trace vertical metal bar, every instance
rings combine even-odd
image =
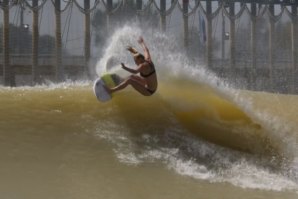
[[[140,22],[141,24],[142,19],[140,13],[138,11],[142,10],[143,5],[143,1],[141,0],[136,0],[137,14],[137,18],[138,22]]]
[[[143,4],[142,0],[136,0],[136,6],[138,10],[141,10],[143,5]]]
[[[297,27],[298,29],[297,24],[298,26],[297,17],[297,5],[292,5],[292,13],[294,17],[292,19],[291,30],[292,46],[292,65],[293,69],[297,69],[297,32],[298,34]]]
[[[230,15],[232,18],[230,20],[230,65],[232,69],[235,67],[235,19],[233,18],[235,15],[235,6],[234,2],[231,2],[229,6],[230,14]]]
[[[183,13],[184,29],[184,45],[187,49],[189,42],[189,32],[188,27],[189,29],[188,24],[188,15],[187,17],[188,12],[189,0],[183,0]]]
[[[38,49],[39,37],[38,20],[39,16],[38,15],[38,11],[39,10],[35,9],[33,11],[33,19],[32,36],[32,83],[40,82],[39,81],[38,76],[39,78],[38,69]],[[32,6],[35,7],[39,6],[38,5],[38,0],[33,0],[32,2]]]
[[[111,12],[113,8],[113,0],[107,0],[107,33],[111,32],[110,31],[111,21],[111,15],[110,11]]]
[[[56,35],[55,33],[56,38],[55,42],[56,48],[56,66],[55,71],[56,77],[56,81],[60,81],[63,79],[64,73],[63,75],[62,62],[62,45],[61,26],[61,0],[55,0],[55,15],[56,31]]]
[[[3,0],[3,2],[2,2],[4,7],[3,10],[3,54],[4,58],[3,67],[4,85],[7,86],[15,86],[15,80],[14,73],[13,69],[10,64],[10,53],[9,34],[9,0]]]
[[[274,50],[275,30],[275,25],[274,21],[270,16],[269,23],[269,53],[268,57],[269,71],[269,75],[271,83],[272,85],[273,81],[273,72],[274,54]],[[275,5],[271,4],[269,6],[269,12],[270,12],[273,17],[274,15],[274,6]]]
[[[19,4],[20,12],[20,18],[19,31],[19,35],[24,35],[26,34],[24,26],[24,9],[25,9],[21,4],[21,2],[16,2]],[[17,36],[16,41],[19,45],[17,45],[17,48],[15,52],[18,54],[24,54],[24,50],[23,45],[24,47],[24,41],[21,36]]]
[[[222,13],[222,33],[221,37],[222,41],[221,48],[221,52],[222,66],[224,66],[225,56],[225,16],[223,10]]]
[[[88,72],[88,66],[90,58],[91,46],[90,48],[91,42],[90,36],[91,38],[90,29],[90,11],[89,13],[90,7],[90,0],[85,0],[84,3],[84,8],[86,13],[85,14],[85,39],[84,46],[85,44],[84,53],[85,67],[83,69],[84,72]]]
[[[212,35],[212,20],[211,16],[212,12],[212,3],[211,1],[207,1],[206,3],[206,7],[207,29],[207,34],[206,51],[206,63],[208,67],[212,67]]]
[[[256,12],[257,14],[256,10],[257,8],[256,3],[252,3],[251,6],[251,17],[252,15],[251,24],[251,58],[252,62],[251,64],[252,70],[250,76],[250,83],[251,87],[256,88]]]
[[[161,9],[160,17],[161,31],[164,32],[166,31],[166,17],[165,13],[166,9],[166,0],[160,0],[160,11]]]
[[[20,3],[20,27],[23,27],[24,25],[24,9]]]
[[[297,91],[295,91],[296,85],[296,80],[295,82],[296,77],[297,67],[297,55],[298,57],[297,50],[297,36],[298,32],[297,28],[298,24],[297,17],[297,5],[292,5],[292,15],[295,17],[292,17],[291,24],[291,39],[292,47],[291,45],[292,57],[292,69],[291,77],[292,75],[291,86],[291,92],[293,93]]]

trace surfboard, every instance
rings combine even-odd
[[[108,101],[112,99],[112,95],[106,90],[105,86],[110,88],[113,87],[117,86],[122,80],[122,78],[116,74],[105,74],[99,78],[95,80],[94,84],[93,89],[95,95],[99,101],[104,102]]]

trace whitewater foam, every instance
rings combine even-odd
[[[15,87],[0,86],[0,91],[4,91],[13,90],[11,91],[18,90],[24,90],[22,91],[31,90],[38,90],[42,91],[46,90],[65,89],[63,90],[70,89],[75,89],[79,87],[84,87],[92,85],[92,81],[88,80],[78,80],[74,81],[69,79],[68,80],[61,82],[57,83],[52,81],[45,81],[44,83],[35,85],[36,86],[26,86],[28,85]]]
[[[292,180],[282,175],[279,171],[275,171],[266,166],[266,160],[263,160],[259,157],[223,148],[203,141],[181,132],[170,132],[158,137],[149,135],[131,138],[123,135],[123,133],[108,132],[97,134],[102,139],[107,139],[115,145],[114,152],[119,161],[125,164],[137,166],[148,163],[162,163],[169,169],[179,174],[200,180],[207,180],[213,183],[226,182],[244,188],[268,190],[280,191],[287,190],[298,190],[298,184]]]

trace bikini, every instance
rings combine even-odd
[[[150,65],[153,70],[148,74],[146,74],[140,73],[140,76],[146,78],[154,74],[155,72],[156,74],[156,72],[153,62],[149,61],[151,62],[148,61],[144,61],[146,62]],[[148,88],[146,88],[147,90],[151,95],[155,93],[156,90],[152,90]]]

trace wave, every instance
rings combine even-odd
[[[185,53],[182,52],[178,44],[172,41],[176,39],[170,35],[166,36],[157,32],[153,34],[144,32],[139,28],[134,26],[124,26],[117,31],[111,36],[109,44],[96,67],[99,76],[104,72],[115,72],[124,76],[127,75],[123,71],[119,70],[119,61],[133,65],[132,59],[124,49],[129,45],[137,47],[136,38],[140,35],[144,35],[157,68],[158,78],[160,82],[159,97],[171,113],[175,114],[175,118],[193,133],[218,144],[250,152],[269,152],[293,155],[293,152],[297,145],[297,122],[293,121],[295,117],[295,111],[292,112],[288,122],[283,119],[286,111],[287,107],[280,107],[281,113],[270,112],[271,108],[270,103],[274,108],[280,100],[295,102],[296,97],[281,97],[284,95],[274,95],[274,98],[268,94],[262,93],[243,91],[236,89],[228,83],[223,81],[202,65],[190,61]],[[121,103],[128,107],[137,106],[137,103],[130,104],[131,98],[118,95],[118,103]],[[155,110],[154,100],[150,97],[151,106],[148,107],[149,110]],[[141,98],[141,102],[147,101],[147,98]],[[271,102],[266,103],[267,99],[271,99]],[[264,99],[262,105],[260,105],[261,99]],[[143,111],[142,106],[137,108]],[[296,137],[292,143],[292,137]],[[268,105],[266,109],[264,105]]]
[[[248,112],[207,85],[197,83],[180,79],[174,78],[165,81],[161,81],[158,93],[151,97],[143,97],[130,88],[124,91],[117,93],[111,101],[107,103],[98,102],[92,92],[92,82],[54,84],[49,86],[11,88],[0,88],[1,97],[0,102],[1,106],[2,130],[13,129],[17,131],[24,129],[39,129],[50,128],[52,132],[66,133],[72,131],[72,128],[78,128],[82,131],[97,138],[106,140],[114,145],[114,151],[120,162],[136,165],[151,162],[161,161],[170,169],[180,174],[213,182],[228,182],[240,187],[272,190],[297,189],[295,163],[292,156],[281,156],[283,149],[288,147],[283,140],[275,140],[270,137],[272,132],[267,128],[272,121],[267,117],[261,122],[245,112]],[[261,107],[272,111],[284,110],[290,101],[298,97],[247,91],[238,91],[238,96],[250,100],[250,106],[257,110]],[[288,123],[295,122],[296,116],[285,112],[284,120],[289,119]],[[264,100],[271,95],[272,104]],[[296,139],[294,132],[291,139]],[[250,109],[251,114],[257,112]],[[287,164],[283,165],[285,157]],[[272,103],[278,99],[279,103]]]
[[[297,96],[248,91],[232,88],[201,65],[192,65],[183,53],[175,52],[177,46],[167,37],[161,34],[153,35],[147,35],[139,29],[127,26],[115,32],[105,53],[96,66],[98,75],[107,70],[107,63],[112,56],[126,63],[132,64],[132,60],[123,50],[126,45],[133,45],[137,36],[142,33],[147,41],[157,68],[159,83],[158,92],[151,97],[143,97],[131,88],[115,94],[112,100],[106,103],[97,102],[92,90],[92,82],[70,82],[32,87],[0,88],[0,101],[1,131],[19,131],[45,128],[52,132],[66,133],[75,128],[99,139],[103,139],[114,145],[115,154],[121,163],[136,165],[151,162],[161,162],[169,169],[183,175],[212,182],[228,182],[239,187],[273,190],[298,190],[298,159],[296,154],[298,138],[297,105]],[[118,71],[115,60],[112,65],[108,67],[108,71]]]
[[[142,97],[129,90],[118,94],[112,101],[118,105],[120,118],[125,121],[125,125],[132,134],[140,134],[155,138],[156,134],[172,132],[183,132],[182,135],[190,134],[196,140],[203,140],[216,145],[209,153],[219,155],[214,150],[222,151],[221,147],[263,156],[261,159],[247,160],[245,155],[228,156],[227,160],[223,157],[227,155],[220,154],[221,159],[214,164],[226,165],[222,162],[229,162],[228,167],[234,168],[241,165],[244,157],[247,168],[241,171],[245,173],[252,167],[260,169],[257,173],[266,178],[262,173],[268,173],[268,179],[275,178],[270,173],[272,166],[284,175],[295,181],[298,179],[297,156],[298,131],[296,110],[297,96],[284,95],[240,90],[234,85],[223,81],[211,72],[197,60],[191,61],[175,41],[175,36],[168,34],[166,36],[157,32],[153,33],[148,33],[135,26],[124,26],[112,35],[108,46],[96,67],[99,75],[104,71],[120,73],[117,62],[123,62],[133,65],[132,60],[123,49],[128,45],[137,46],[135,39],[140,35],[144,35],[156,66],[160,84],[158,94],[150,98]],[[175,139],[169,143],[175,143],[174,152],[186,147],[185,151],[192,151],[189,156],[190,162],[185,162],[197,168],[202,168],[198,162],[194,164],[190,163],[193,158],[204,156],[206,148],[197,147],[194,151],[188,147],[190,141],[180,143]],[[123,148],[121,147],[119,158],[132,163],[140,161],[147,153],[137,155],[130,151],[123,156]],[[208,176],[209,169],[197,170],[190,176]],[[265,180],[263,185],[251,183],[248,187],[266,186],[269,181]],[[168,151],[165,156],[169,156],[172,147],[165,147]],[[264,165],[271,167],[269,172],[263,170]],[[163,150],[157,150],[158,157],[163,155]],[[254,171],[247,175],[253,180]],[[230,179],[228,181],[234,184],[242,184]],[[181,173],[180,167],[174,166],[177,172]],[[281,184],[288,184],[283,181],[277,187],[285,187]],[[255,162],[259,162],[261,164],[256,167]],[[168,136],[159,139],[167,140]],[[182,140],[179,134],[177,140]],[[235,158],[241,161],[231,161]],[[190,171],[188,170],[182,173],[186,174]],[[291,109],[287,108],[290,103]]]

